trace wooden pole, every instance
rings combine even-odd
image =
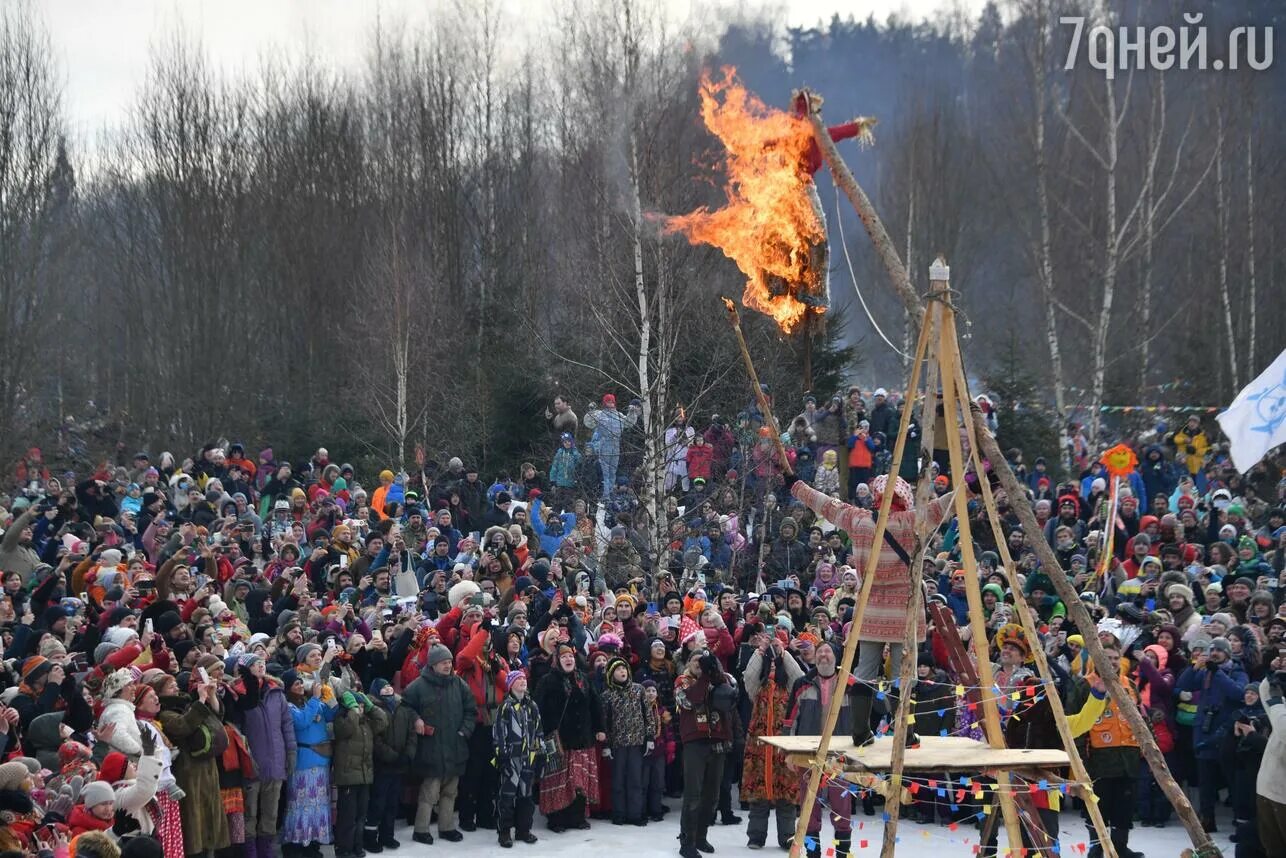
[[[985,475],[978,446],[976,427],[970,418],[964,422],[970,444],[972,465],[977,475],[982,498],[1011,591],[1014,597],[1016,610],[1032,650],[1039,674],[1063,745],[1068,752],[1070,767],[1077,784],[1076,788],[1085,804],[1105,855],[1109,858],[1116,858],[1116,853],[1100,809],[1090,786],[1090,779],[1066,720],[1066,715],[1060,695],[1054,685],[1052,674],[1035,625],[1035,616],[1029,607],[1018,581],[1013,560],[1002,528],[989,481]],[[961,361],[957,361],[956,385],[967,400],[967,385]],[[946,332],[952,341],[948,346],[959,356],[959,348],[956,331]]]
[[[816,800],[823,768],[826,762],[835,726],[844,700],[856,655],[865,612],[874,581],[894,494],[891,485],[883,494],[875,525],[871,550],[863,572],[861,588],[839,666],[836,688],[825,715],[817,752],[812,764],[790,853],[793,858],[798,858],[802,853],[808,823]],[[907,407],[903,412],[889,472],[895,475],[900,469],[911,412]],[[917,345],[908,388],[913,390],[918,385],[923,361],[927,352],[928,340],[922,330]]]
[[[1086,635],[1086,647],[1112,698],[1138,740],[1143,754],[1160,788],[1174,807],[1200,858],[1220,858],[1222,852],[1201,826],[1199,817],[1169,771],[1155,740],[1133,701],[1123,690],[1095,634]],[[1090,630],[1095,626],[1036,522],[1026,491],[1017,481],[980,414],[972,414],[982,455],[990,462],[1026,532],[1030,534],[1042,567],[1050,577],[1074,624],[1079,628]],[[925,310],[911,285],[905,269],[874,208],[848,169],[826,130],[818,112],[809,113],[815,139],[836,183],[850,199],[872,239],[889,276],[909,315],[919,323]]]
[[[740,323],[738,311],[734,302],[725,297],[721,299],[728,313],[753,390],[766,424],[771,432],[773,442],[777,451],[784,474],[794,474],[781,439],[781,434],[774,415],[757,376]]]
[[[1220,858],[1222,852],[1202,826],[1200,819],[1184,792],[1175,781],[1149,727],[1132,698],[1126,693],[1119,680],[1119,667],[1106,656],[1095,632],[1096,625],[1049,544],[1045,540],[1022,485],[1018,482],[980,414],[975,412],[973,419],[982,453],[999,479],[1026,533],[1032,535],[1030,540],[1040,561],[1041,570],[1047,574],[1068,612],[1068,617],[1076,627],[1084,632],[1085,647],[1110,696],[1135,737],[1159,787],[1176,812],[1200,858]]]
[[[967,509],[967,492],[963,491],[965,470],[959,432],[959,421],[968,420],[968,404],[960,398],[964,394],[956,388],[958,357],[945,342],[939,356],[943,383],[944,423],[958,527],[958,540],[963,564],[968,573],[965,577],[973,649],[983,696],[984,728],[989,744],[994,748],[1005,748],[1005,742],[996,699],[986,691],[995,688],[980,587],[976,572],[977,566]],[[1014,798],[1009,788],[1010,780],[1007,772],[996,772],[997,792],[1011,851],[1022,849],[1021,830]],[[949,291],[943,287],[929,297],[939,303],[943,330],[954,327],[955,321]],[[943,273],[931,279],[945,284],[948,279],[945,263],[939,257],[932,268],[943,268]]]
[[[882,858],[894,856],[900,814],[906,733],[909,725],[907,716],[913,711],[911,695],[918,658],[918,629],[923,610],[923,565],[933,531],[917,522],[916,541],[911,553],[914,562],[909,571],[911,575],[911,602],[904,631],[901,663],[898,672],[898,683],[902,701],[901,712],[894,722],[890,767],[889,792],[886,798],[885,811],[889,819],[884,826],[881,853]],[[939,377],[939,355],[942,343],[942,333],[937,315],[931,312],[926,316],[921,335],[930,340],[926,374],[924,414],[935,414],[938,401]],[[933,469],[925,468],[919,478],[916,491],[916,509],[921,515],[933,497]],[[925,419],[922,446],[932,450],[936,420]],[[903,407],[907,410],[913,409],[917,390],[908,387]]]

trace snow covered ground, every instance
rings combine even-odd
[[[393,855],[414,858],[463,854],[511,855],[515,858],[605,858],[673,858],[677,855],[678,799],[667,799],[671,811],[664,821],[643,827],[615,826],[607,821],[591,820],[592,829],[555,834],[546,829],[539,813],[534,831],[541,840],[535,845],[516,844],[512,850],[500,850],[494,830],[465,833],[462,844],[450,844],[439,840],[431,847],[412,842],[410,826],[398,831],[397,837],[403,845]],[[903,821],[899,822],[898,858],[946,858],[950,856],[971,856],[978,841],[976,830],[962,826],[953,833],[945,826],[932,826]],[[1136,828],[1131,832],[1130,848],[1143,852],[1149,858],[1177,858],[1190,844],[1184,830],[1173,819],[1165,829]],[[741,825],[712,827],[709,840],[716,849],[716,857],[732,856],[769,858],[786,854],[771,848],[756,852],[746,848],[745,821]],[[878,808],[875,817],[858,816],[854,821],[853,852],[855,858],[879,855],[883,826]],[[1089,845],[1086,830],[1077,814],[1066,810],[1061,816],[1063,855],[1072,858],[1083,855],[1077,844]],[[1232,820],[1226,813],[1219,818],[1220,832],[1214,837],[1226,856],[1233,856],[1235,848],[1228,838]],[[770,820],[770,845],[773,841],[774,822]],[[747,813],[738,810],[744,821]]]

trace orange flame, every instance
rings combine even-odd
[[[825,246],[825,228],[810,199],[812,178],[806,166],[812,138],[808,120],[768,106],[735,80],[735,69],[724,68],[722,80],[714,81],[708,72],[702,76],[700,91],[703,123],[724,144],[727,205],[712,211],[704,207],[688,214],[663,218],[663,232],[683,234],[692,244],[707,244],[719,248],[748,277],[742,300],[747,307],[770,315],[787,334],[811,311],[824,312],[824,308],[800,299],[824,294],[826,272],[815,265],[814,249]]]

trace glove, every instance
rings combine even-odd
[[[610,747],[604,747],[602,750],[602,754],[603,758],[608,759],[612,759],[612,753]]]
[[[364,709],[369,712],[374,705],[369,696],[364,693],[358,693],[356,696]]]
[[[645,745],[645,755],[650,755],[654,751],[655,747],[655,743],[652,741],[648,741]]]
[[[180,801],[186,797],[186,792],[175,783],[166,788],[166,792],[173,801]]]
[[[357,705],[357,699],[353,692],[349,691],[345,691],[340,699],[340,705],[347,709],[354,709]]]

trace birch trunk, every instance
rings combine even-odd
[[[904,259],[907,270],[914,270],[913,249],[913,241],[915,217],[916,194],[915,171],[911,170],[908,209],[905,233],[906,239]],[[912,347],[912,320],[910,314],[904,314],[904,323],[902,353],[902,368],[904,374],[908,372],[910,367]],[[912,165],[916,161],[912,157]]]
[[[1228,283],[1227,261],[1228,257],[1227,214],[1227,202],[1223,162],[1225,131],[1222,111],[1217,116],[1215,179],[1216,205],[1216,227],[1219,250],[1218,265],[1218,284],[1224,316],[1226,343],[1231,386],[1233,390],[1240,389],[1233,318]]]
[[[1105,91],[1105,202],[1103,291],[1097,327],[1094,333],[1093,366],[1091,398],[1089,405],[1091,430],[1089,440],[1092,447],[1097,445],[1105,383],[1108,335],[1110,326],[1119,260],[1119,239],[1117,221],[1118,116],[1114,81],[1106,75],[1104,79]]]
[[[641,403],[644,444],[643,462],[645,482],[649,489],[644,502],[654,527],[654,557],[661,543],[659,529],[663,526],[657,513],[657,500],[660,491],[657,463],[658,447],[655,430],[656,426],[650,368],[652,333],[652,311],[644,277],[641,203],[638,174],[636,139],[631,131],[630,140],[630,196],[635,289],[639,319],[639,338],[636,359],[637,382]]]
[[[1257,290],[1255,260],[1255,210],[1254,193],[1255,187],[1253,147],[1254,139],[1253,127],[1247,131],[1247,155],[1246,172],[1247,194],[1247,261],[1247,284],[1248,342],[1246,355],[1248,366],[1248,372],[1254,372],[1258,365],[1256,361],[1257,313]]]
[[[1048,166],[1045,152],[1047,99],[1047,80],[1046,51],[1049,39],[1048,18],[1044,5],[1040,3],[1036,13],[1041,24],[1034,63],[1034,123],[1034,153],[1038,215],[1040,222],[1040,233],[1037,260],[1044,307],[1045,330],[1049,354],[1059,438],[1059,446],[1064,468],[1071,472],[1071,462],[1061,350],[1058,334],[1056,309],[1054,302],[1054,280],[1048,184]]]

